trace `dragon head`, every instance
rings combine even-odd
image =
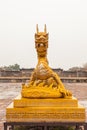
[[[42,57],[46,56],[47,52],[48,44],[48,33],[46,31],[46,24],[44,27],[44,32],[39,32],[38,25],[36,27],[35,40],[35,47],[39,56]]]

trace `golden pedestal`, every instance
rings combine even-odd
[[[47,121],[47,122],[52,121],[69,122],[73,122],[71,121],[78,122],[84,122],[85,120],[85,108],[79,105],[77,99],[73,97],[71,98],[73,99],[56,98],[58,99],[33,99],[21,98],[21,96],[19,96],[15,99],[14,99],[13,103],[12,103],[7,107],[6,112],[6,117],[7,121],[12,122],[30,122],[30,121],[32,122]]]

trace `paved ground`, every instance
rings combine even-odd
[[[5,120],[5,110],[8,105],[9,104],[10,104],[15,97],[20,93],[21,89],[21,83],[0,83],[0,130],[3,130],[3,123]],[[73,96],[74,96],[79,100],[80,104],[82,104],[87,110],[87,83],[65,83],[65,85],[66,87],[69,91],[70,89],[73,94]]]

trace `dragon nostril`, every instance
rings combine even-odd
[[[42,43],[38,44],[38,47],[43,47],[44,45],[45,44]]]

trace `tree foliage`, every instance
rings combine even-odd
[[[70,71],[77,71],[81,70],[81,67],[73,67],[68,70]]]
[[[5,66],[1,69],[3,69],[7,71],[19,71],[20,69],[20,65],[16,64],[13,65]]]
[[[84,67],[80,67],[76,66],[69,69],[69,71],[87,71],[87,63],[86,63],[82,66]]]

